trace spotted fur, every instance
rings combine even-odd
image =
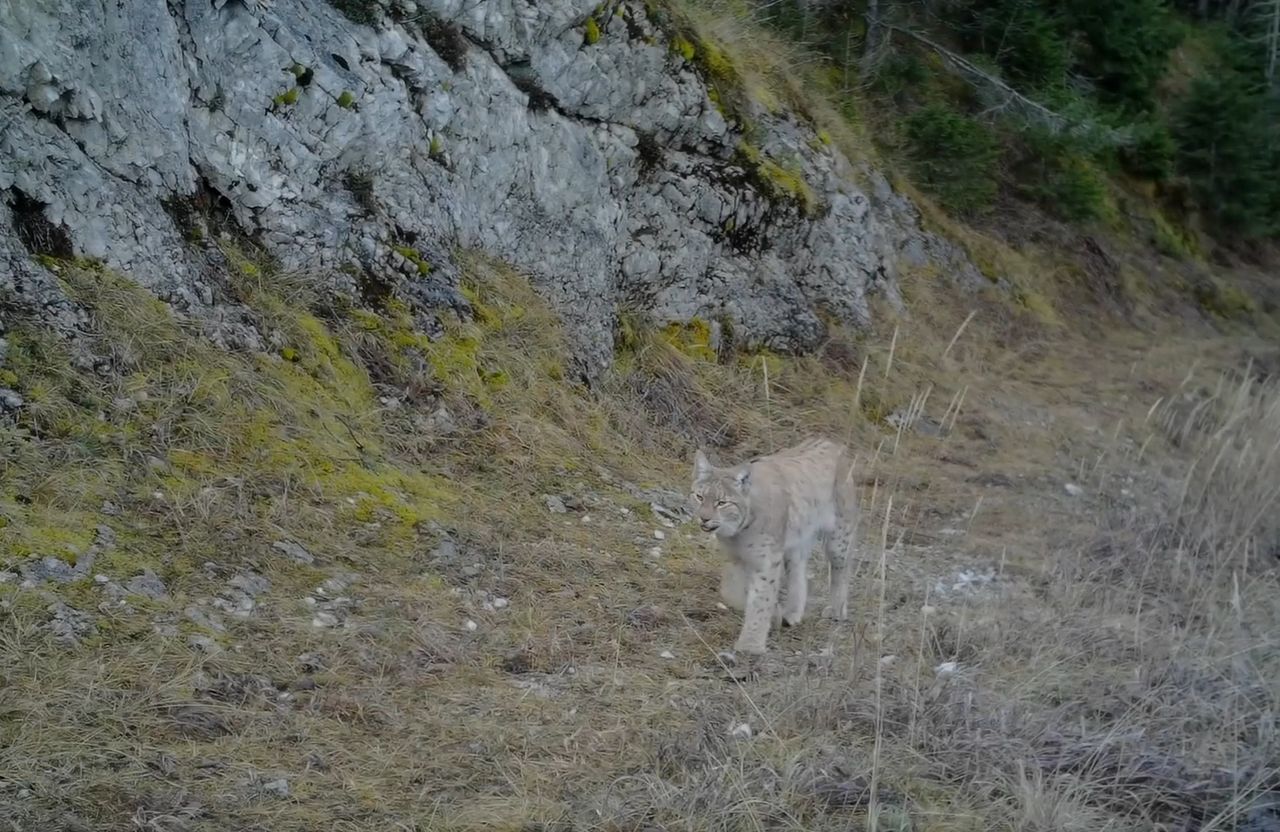
[[[782,451],[726,468],[714,467],[700,449],[695,456],[689,507],[703,530],[716,535],[727,557],[721,581],[721,596],[727,605],[744,613],[743,627],[735,648],[739,652],[756,655],[765,652],[769,630],[777,622],[793,626],[802,621],[808,593],[807,563],[814,546],[821,540],[829,563],[829,616],[843,621],[847,614],[850,551],[856,534],[857,508],[852,457],[844,445],[818,437]]]

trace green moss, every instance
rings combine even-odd
[[[301,359],[297,350],[291,347],[284,347],[280,353],[282,358],[291,362],[296,362]]]
[[[0,386],[13,387],[18,384],[18,378],[17,374],[10,370],[6,369],[0,369]]]
[[[738,356],[738,365],[748,371],[760,373],[767,370],[768,376],[771,380],[779,378],[783,373],[786,363],[783,357],[768,349],[762,348],[743,353]]]
[[[670,46],[672,52],[679,55],[687,62],[693,62],[696,55],[696,49],[693,43],[686,38],[680,35],[676,35],[671,39]]]
[[[293,105],[297,103],[300,97],[301,91],[300,87],[294,86],[276,95],[272,100],[276,108],[280,108]]]
[[[415,265],[420,275],[425,275],[431,273],[431,266],[417,250],[411,247],[402,245],[393,245],[393,250]]]
[[[297,63],[294,63],[289,70],[296,78],[301,79],[308,73],[307,67]]]
[[[589,46],[594,45],[600,40],[602,32],[600,27],[593,16],[587,19],[584,28],[584,44]]]
[[[355,95],[349,91],[344,90],[337,99],[337,105],[345,109],[353,109],[355,102]]]
[[[784,167],[765,156],[757,146],[743,140],[738,146],[736,157],[739,162],[748,172],[759,189],[767,196],[773,199],[789,201],[797,205],[806,216],[814,216],[818,210],[818,204],[813,191],[801,173]]]
[[[437,133],[433,133],[431,138],[428,152],[431,159],[438,159],[443,156],[444,150],[444,145],[442,137]]]
[[[738,73],[732,62],[721,47],[713,41],[705,39],[700,42],[698,54],[700,62],[714,80],[722,82],[736,82],[738,78]]]
[[[718,355],[712,344],[712,332],[710,324],[706,321],[696,318],[685,323],[673,322],[664,327],[661,332],[661,337],[680,352],[692,358],[715,363],[718,359]]]
[[[1178,259],[1193,259],[1199,254],[1192,236],[1181,231],[1166,219],[1162,212],[1156,211],[1152,216],[1154,227],[1153,242],[1158,251],[1170,257]]]

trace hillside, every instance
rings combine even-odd
[[[1188,227],[1186,251],[1160,250],[1164,202],[1133,196],[1122,224],[1056,217],[1013,194],[990,213],[957,209],[874,139],[780,26],[709,5],[221,2],[172,5],[130,0],[112,9],[1,4],[0,133],[0,823],[16,830],[1094,830],[1280,830],[1280,603],[1280,372],[1267,254]],[[779,449],[817,432],[856,450],[863,516],[849,621],[836,626],[812,612],[753,665],[723,663],[741,619],[717,603],[719,553],[685,513],[693,450],[727,462]]]

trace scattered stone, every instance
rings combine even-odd
[[[272,549],[282,554],[291,560],[297,563],[310,565],[316,561],[314,557],[305,547],[291,540],[276,541],[272,545]]]
[[[60,601],[50,605],[46,610],[54,615],[48,626],[49,630],[59,642],[67,646],[76,646],[85,638],[95,634],[97,630],[92,618],[86,614]]]
[[[262,789],[264,793],[272,794],[281,798],[287,798],[290,793],[289,785],[287,780],[283,778],[279,778],[262,784]]]
[[[896,663],[898,659],[897,655],[890,654],[881,657],[879,661],[880,665],[886,667],[890,666]]]
[[[457,545],[452,539],[445,538],[435,547],[431,553],[431,558],[434,560],[449,562],[455,560],[459,553]]]
[[[317,628],[331,628],[337,626],[339,620],[333,613],[321,611],[314,616],[312,622],[313,626]]]
[[[1069,496],[1076,497],[1080,497],[1083,493],[1083,489],[1079,486],[1073,483],[1066,483],[1063,488]]]
[[[23,397],[16,391],[9,388],[0,388],[0,413],[7,413],[16,411],[23,407],[25,403]]]
[[[211,654],[219,652],[220,648],[216,641],[210,637],[198,634],[188,635],[187,642],[188,646],[196,650],[206,653]]]
[[[152,626],[153,633],[163,638],[176,638],[179,634],[179,629],[176,624],[159,622],[154,622]]]
[[[7,571],[0,571],[0,584],[5,584],[17,579],[18,575],[15,573]]]
[[[734,739],[750,739],[753,734],[751,726],[746,723],[739,723],[730,729],[729,736]]]
[[[925,616],[936,614],[937,610],[937,606],[927,605],[921,606],[921,614]]]
[[[936,674],[941,676],[955,673],[958,668],[957,662],[952,661],[948,661],[940,664],[934,668]]]
[[[184,615],[192,622],[201,627],[218,632],[225,632],[225,625],[217,614],[203,609],[198,606],[193,605],[187,607],[184,611]]]
[[[658,546],[653,546],[648,549],[647,554],[649,558],[654,559],[660,558],[662,555],[662,549]]]
[[[465,577],[472,578],[477,577],[481,571],[481,566],[474,564],[470,564],[462,567],[462,572]]]
[[[661,541],[665,539],[666,535],[663,531],[656,529],[652,532],[654,539]]]
[[[66,583],[76,580],[80,576],[72,566],[62,559],[50,555],[37,560],[29,561],[20,567],[25,580],[30,581],[34,584],[43,582]]]
[[[305,673],[315,673],[324,669],[325,665],[323,658],[319,654],[313,653],[304,653],[297,656],[297,661],[301,670]]]
[[[121,512],[121,508],[111,501],[104,501],[101,506],[100,509],[103,514],[109,516],[118,516]]]
[[[130,579],[125,585],[125,589],[131,594],[138,595],[154,600],[160,600],[168,597],[167,586],[148,568],[141,574]]]
[[[502,597],[498,597],[493,600],[492,604],[495,610],[501,610],[507,608],[509,605],[509,599]]]
[[[669,650],[664,650],[659,653],[659,657],[663,659],[671,660],[675,659],[675,655]]]
[[[729,607],[722,602],[716,602],[716,609],[720,611],[727,611]]]
[[[464,624],[464,628],[469,632],[475,632],[478,628],[477,623],[473,620],[467,619]]]
[[[581,511],[586,507],[583,499],[580,495],[574,494],[566,494],[561,497],[563,503],[568,510],[575,511]]]
[[[554,514],[565,514],[568,510],[565,504],[559,497],[552,495],[545,496],[545,503],[548,510]]]
[[[231,589],[237,589],[251,598],[255,598],[271,588],[271,581],[267,580],[256,572],[242,572],[228,582]]]
[[[110,582],[110,578],[103,574],[96,574],[94,578],[95,583],[101,585],[107,584]]]

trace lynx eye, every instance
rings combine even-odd
[[[694,500],[698,503],[702,503],[704,499],[703,495],[695,492],[692,496]]]
[[[730,505],[730,501],[726,500],[719,500],[716,505],[717,508],[722,508]]]

